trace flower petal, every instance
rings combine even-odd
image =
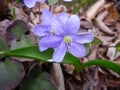
[[[48,34],[49,34],[49,27],[38,24],[38,26],[37,24],[34,28],[34,33],[38,36],[44,36]]]
[[[44,2],[46,0],[36,0],[36,2]]]
[[[61,62],[63,59],[66,53],[67,49],[67,48],[63,42],[55,49],[53,56],[53,61],[57,62]]]
[[[69,44],[68,50],[70,53],[76,57],[81,58],[85,56],[86,54],[86,50],[84,46],[84,45],[72,42],[70,46]]]
[[[55,34],[59,35],[63,35],[65,33],[64,28],[63,30],[64,25],[62,21],[58,19],[53,19],[51,23],[51,28],[54,30]]]
[[[66,21],[65,28],[66,31],[71,34],[78,32],[78,31],[80,27],[80,20],[78,16],[76,15],[71,15],[69,19]]]
[[[52,21],[53,16],[51,12],[49,10],[45,9],[42,11],[41,20],[42,18],[42,24],[45,25],[49,25],[49,27]]]
[[[73,0],[62,0],[66,2],[71,2]]]
[[[72,38],[75,42],[83,44],[83,43],[87,43],[92,41],[94,39],[94,35],[91,33],[86,32],[82,33],[72,36]]]
[[[34,6],[36,2],[35,0],[24,0],[24,4],[29,8],[34,7]]]
[[[60,43],[62,39],[62,38],[55,35],[52,35],[48,36],[42,37],[39,43],[39,47],[40,51],[43,51],[49,48],[56,48]]]
[[[68,18],[68,14],[64,12],[63,12],[59,14],[56,18],[60,19],[64,24]]]

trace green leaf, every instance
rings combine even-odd
[[[58,0],[48,0],[49,5],[51,5],[55,4]]]
[[[94,45],[98,45],[102,44],[102,41],[99,39],[95,37],[94,39],[90,44]]]
[[[115,46],[117,51],[120,51],[120,41],[119,44],[118,42],[116,46]]]
[[[40,52],[38,48],[38,46],[29,46],[31,47],[27,47],[13,50],[9,51],[6,51],[0,52],[0,54],[10,56],[20,57],[25,58],[29,58],[42,61],[49,62],[51,62],[47,60],[50,60],[52,58],[53,50],[54,49],[49,49],[43,52]],[[78,73],[82,70],[80,69],[82,69],[89,66],[94,65],[95,65],[109,69],[119,74],[120,74],[120,66],[107,60],[95,59],[97,60],[91,60],[85,63],[81,64],[78,58],[75,57],[68,53],[67,53],[64,58],[62,62],[61,63],[71,64],[75,66],[77,74]]]
[[[21,64],[23,63],[13,61],[8,59],[8,57],[4,62],[0,62],[0,90],[11,90],[17,86],[22,80],[25,74],[23,65]]]
[[[19,0],[15,0],[16,3],[19,3]]]
[[[25,39],[27,38],[22,39],[21,41],[19,41],[12,43],[11,48],[9,49],[13,50],[14,49],[26,47],[35,45],[34,41],[30,38]]]
[[[24,58],[28,58],[42,61],[49,62],[51,61],[47,61],[52,59],[53,52],[53,49],[49,49],[45,51],[41,52],[41,50],[40,52],[38,46],[30,46],[28,47],[22,48],[9,51],[4,51],[0,53],[1,54],[9,56],[19,57]],[[79,73],[81,69],[81,64],[79,59],[75,57],[68,53],[67,53],[64,58],[63,60],[64,61],[60,63],[65,63],[74,65],[76,69],[76,72]]]
[[[17,21],[14,21],[12,25],[10,25],[7,29],[7,33],[8,37],[12,36],[13,37],[18,39],[16,40],[21,40],[21,39],[26,31],[28,31],[28,27],[26,23],[24,21],[20,20],[15,20]]]
[[[16,25],[12,30],[12,32],[19,40],[21,38],[24,32],[23,29],[23,27],[19,24],[20,25]]]
[[[8,50],[9,48],[7,44],[4,39],[3,40],[0,36],[0,51],[4,50]]]
[[[72,13],[74,14],[78,12],[80,8],[86,5],[87,4],[93,2],[90,0],[84,0],[76,7],[75,7]]]
[[[49,76],[49,74],[45,72],[41,72],[39,68],[37,67],[36,67],[29,73],[28,77],[26,77],[24,81],[22,83],[20,87],[20,90],[57,90],[57,89],[53,83],[51,82],[53,82],[53,78],[52,78],[50,74]]]
[[[89,66],[95,65],[101,67],[105,67],[103,68],[109,69],[115,72],[120,75],[120,66],[114,63],[107,60],[97,59],[93,60],[91,60],[83,64],[82,65],[83,68],[85,68]]]
[[[10,49],[9,48],[7,44],[4,39],[3,40],[0,36],[0,51],[6,50]],[[4,55],[0,55],[0,58],[4,57],[2,56]]]
[[[90,49],[90,44],[88,43],[85,44],[86,51],[86,55],[89,53]]]

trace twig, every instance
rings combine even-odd
[[[65,90],[64,81],[64,79],[62,71],[60,64],[54,63],[53,64],[53,68],[55,76],[56,82],[57,82],[58,90]]]

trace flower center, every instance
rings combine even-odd
[[[65,36],[64,38],[64,42],[67,43],[69,43],[71,41],[71,37],[69,36]]]
[[[50,32],[50,34],[54,35],[52,34],[54,34],[54,30],[51,29]]]

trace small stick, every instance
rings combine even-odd
[[[61,68],[60,64],[56,63],[53,63],[53,68],[56,81],[57,82],[58,90],[65,90],[64,81],[63,73]]]

